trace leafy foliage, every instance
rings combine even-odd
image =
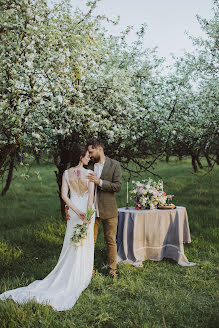
[[[156,161],[166,155],[168,160],[169,155],[191,156],[194,170],[203,167],[200,158],[205,156],[209,168],[213,168],[215,161],[219,164],[219,157],[217,140],[218,126],[218,46],[217,38],[218,24],[218,6],[216,1],[213,10],[214,17],[209,20],[198,18],[202,28],[206,33],[206,39],[192,38],[197,50],[193,53],[187,53],[181,58],[175,58],[175,63],[169,72],[163,75],[164,59],[157,58],[156,49],[143,49],[142,42],[146,29],[145,25],[140,28],[135,41],[130,45],[126,40],[129,28],[117,37],[110,35],[102,25],[102,20],[108,18],[94,15],[93,11],[98,1],[89,1],[87,15],[77,9],[73,13],[69,1],[65,0],[50,8],[44,0],[10,0],[0,3],[1,16],[0,75],[1,82],[0,91],[1,100],[0,107],[0,169],[2,175],[15,165],[14,154],[22,161],[21,152],[33,153],[36,158],[42,153],[52,156],[57,167],[57,181],[60,188],[62,174],[71,161],[75,143],[85,143],[89,137],[100,137],[105,141],[107,154],[121,161],[124,168],[128,169],[130,161],[139,165],[137,171],[150,171]]]

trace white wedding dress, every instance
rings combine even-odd
[[[67,226],[63,245],[58,262],[54,269],[42,280],[36,280],[26,287],[23,287],[7,291],[0,295],[0,300],[6,300],[7,298],[11,298],[16,302],[22,304],[32,300],[42,304],[47,304],[52,306],[55,310],[60,311],[71,309],[84,289],[89,285],[92,275],[94,256],[94,227],[95,215],[92,216],[91,222],[88,226],[88,237],[84,239],[81,246],[73,246],[71,239],[73,228],[76,224],[82,224],[81,220],[73,210],[69,209],[70,218],[67,222]],[[73,175],[70,179],[69,174],[69,170],[65,170],[64,174],[70,190],[70,200],[81,212],[86,212],[87,208],[89,188],[88,187],[90,183],[87,178],[88,170],[82,169],[74,171],[70,168]],[[80,177],[82,172],[84,177]]]

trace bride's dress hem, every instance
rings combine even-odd
[[[50,305],[55,311],[62,311],[71,309],[84,289],[86,289],[90,282],[92,277],[93,264],[94,258],[94,227],[95,215],[93,215],[88,230],[88,234],[82,245],[76,247],[72,243],[71,239],[74,226],[82,223],[81,219],[77,216],[75,212],[70,209],[69,214],[70,218],[67,222],[67,226],[64,240],[60,256],[56,265],[52,271],[42,280],[37,280],[25,287],[22,287],[7,291],[0,295],[0,300],[5,300],[9,298],[20,304],[25,304],[32,301],[45,305]],[[86,212],[88,199],[88,192],[86,192],[81,196],[74,192],[70,185],[67,171],[65,171],[65,176],[70,188],[71,197],[70,198],[73,204],[76,204],[78,209],[83,212]]]
[[[73,306],[74,306],[82,292],[87,288],[92,278],[92,276],[85,284],[80,293],[79,291],[78,295],[75,295],[73,299],[68,303],[64,305],[66,306],[55,306],[53,303],[52,305],[50,299],[46,300],[45,293],[41,293],[45,295],[41,298],[39,294],[36,298],[36,296],[29,297],[25,297],[21,300],[20,301],[18,297],[16,297],[16,290],[11,290],[4,292],[0,295],[0,300],[3,301],[12,300],[17,303],[21,305],[24,305],[30,303],[28,302],[32,302],[45,306],[50,306],[56,311],[62,311],[71,310]],[[42,280],[38,280],[34,282],[39,282]],[[29,288],[27,287],[29,286],[25,287],[23,288]],[[27,291],[24,293],[27,294]]]

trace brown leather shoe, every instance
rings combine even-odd
[[[117,275],[116,270],[114,270],[110,269],[109,272],[110,277],[114,278],[118,278],[118,273]]]

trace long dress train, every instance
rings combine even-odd
[[[36,280],[27,286],[7,291],[0,295],[0,300],[6,300],[7,298],[11,298],[16,302],[22,304],[32,300],[42,304],[50,304],[55,310],[60,311],[71,309],[84,289],[88,286],[91,281],[94,257],[94,224],[95,218],[94,214],[88,227],[88,237],[84,239],[81,246],[74,246],[71,241],[73,229],[76,224],[82,224],[81,220],[73,210],[69,209],[70,218],[67,222],[67,226],[63,245],[59,259],[54,269],[42,280]],[[69,179],[69,172],[67,169],[64,174],[70,189],[70,198],[73,204],[82,212],[86,212],[88,199],[88,179]],[[83,186],[83,193],[81,194],[77,192]],[[76,173],[76,177],[78,178],[78,173]],[[88,170],[83,169],[84,171],[88,172]],[[75,171],[80,173],[80,170]]]

